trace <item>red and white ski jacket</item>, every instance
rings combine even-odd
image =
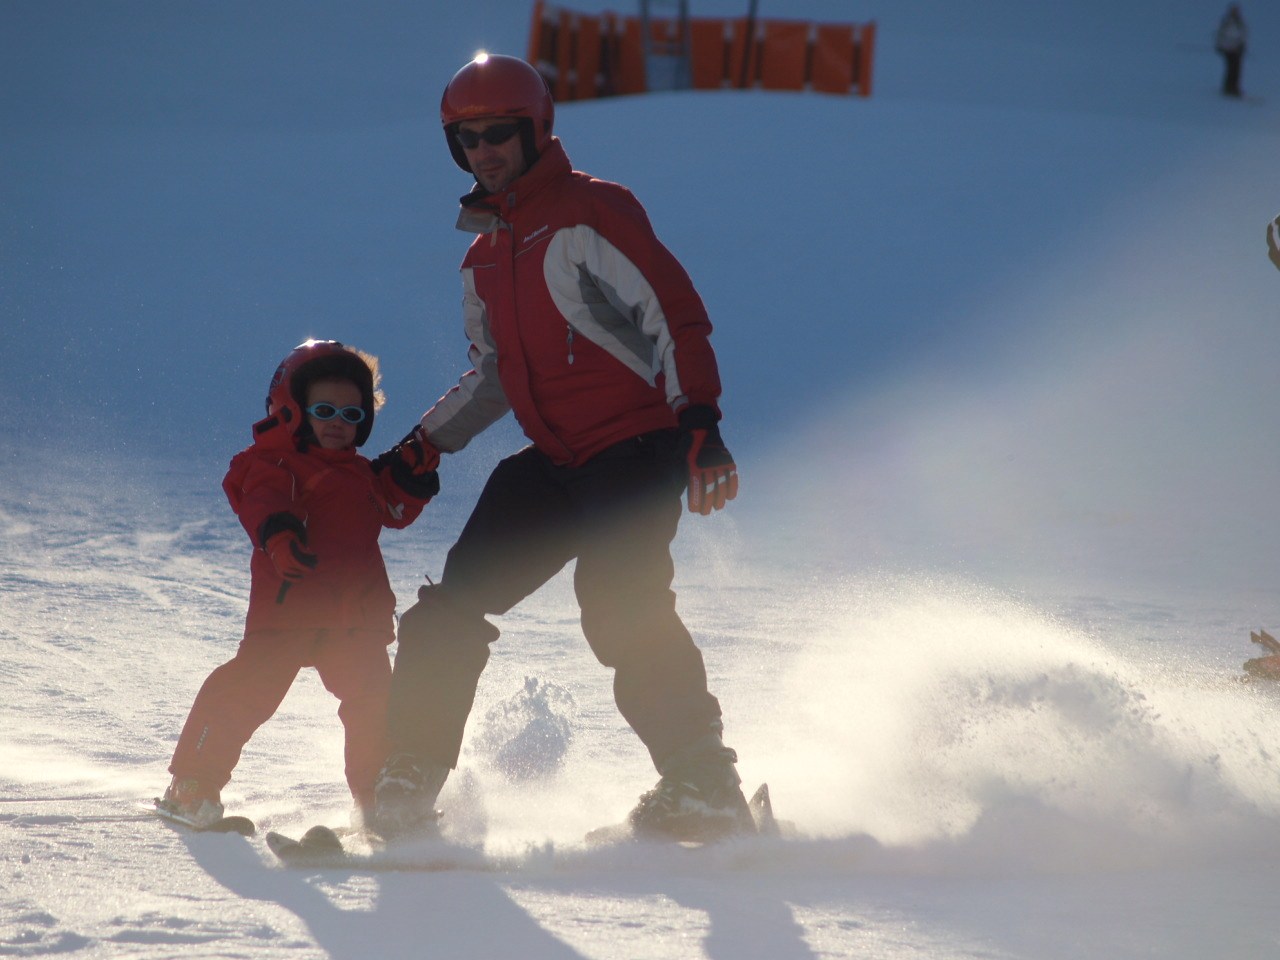
[[[676,412],[691,403],[717,408],[720,386],[705,307],[682,266],[657,238],[641,205],[626,188],[573,170],[559,140],[554,138],[539,160],[499,196],[477,189],[464,200],[458,228],[478,234],[462,263],[464,324],[473,368],[421,418],[430,441],[442,451],[457,451],[510,409],[531,441],[557,464],[578,466],[608,446],[646,432],[676,426]]]
[[[378,542],[382,527],[404,528],[419,516],[426,501],[409,497],[393,483],[388,470],[376,475],[368,460],[351,449],[335,452],[312,446],[304,453],[261,442],[235,455],[223,483],[224,491],[255,547],[251,561],[251,592],[245,631],[286,629],[361,629],[385,632],[389,644],[394,637],[395,600]],[[306,529],[306,550],[318,556],[317,566],[302,579],[286,585],[262,547],[262,531],[270,518],[286,513]]]

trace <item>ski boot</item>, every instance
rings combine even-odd
[[[203,786],[198,779],[174,776],[162,798],[156,802],[157,809],[164,815],[176,821],[187,824],[197,829],[204,829],[223,819],[224,807],[220,800],[220,791]]]
[[[437,835],[440,813],[435,808],[435,802],[450,771],[448,767],[424,761],[411,754],[399,753],[391,756],[379,774],[375,787],[375,803],[368,827],[387,840],[423,836]]]
[[[737,759],[735,752],[724,746],[718,733],[711,733],[666,759],[660,768],[662,776],[654,788],[643,794],[628,818],[634,834],[640,838],[700,842],[716,841],[734,835],[756,833],[755,822],[740,786],[741,780],[734,767]]]

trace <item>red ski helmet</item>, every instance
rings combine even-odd
[[[360,391],[365,418],[357,427],[354,445],[360,447],[369,437],[377,408],[381,406],[384,397],[378,387],[379,376],[377,360],[337,341],[311,339],[297,346],[278,366],[271,380],[266,401],[267,418],[255,425],[255,435],[282,426],[298,449],[305,449],[313,438],[304,410],[309,386],[318,380],[341,379],[355,383]]]
[[[515,57],[482,52],[458,71],[444,89],[441,104],[441,121],[450,151],[455,161],[464,171],[472,172],[461,146],[454,136],[456,125],[465,120],[495,117],[512,117],[519,120],[526,161],[532,165],[550,141],[554,119],[554,105],[549,87],[539,72],[527,62]]]

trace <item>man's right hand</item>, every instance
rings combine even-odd
[[[264,548],[277,572],[286,581],[297,582],[317,566],[318,556],[305,550],[297,534],[291,530],[284,530],[274,535],[267,540]]]

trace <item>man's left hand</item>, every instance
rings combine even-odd
[[[690,406],[680,412],[681,449],[688,468],[689,480],[687,501],[690,512],[706,515],[722,508],[737,495],[738,487],[737,469],[733,458],[720,437],[715,411],[706,406]]]

